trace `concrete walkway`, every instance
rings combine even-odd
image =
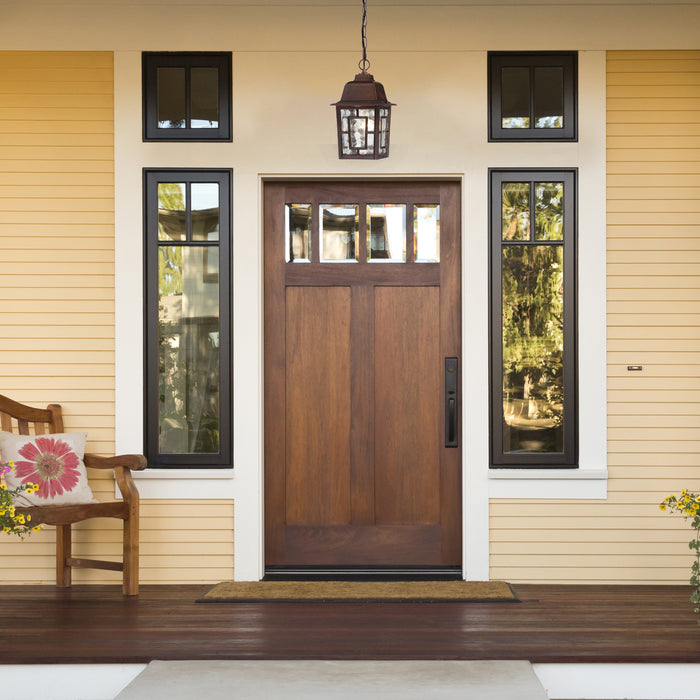
[[[155,661],[117,696],[117,700],[264,700],[467,700],[547,700],[547,695],[528,661],[296,661]]]

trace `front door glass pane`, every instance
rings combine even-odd
[[[285,204],[285,220],[286,262],[310,262],[311,258],[310,243],[310,234],[312,222],[312,206],[308,204]]]
[[[505,245],[502,252],[502,302],[503,394],[503,449],[505,453],[528,452],[554,453],[563,451],[564,420],[563,403],[563,245]]]
[[[398,205],[386,204],[384,205],[367,205],[367,259],[371,261],[394,262],[406,262],[406,208],[404,204]]]
[[[170,183],[160,182],[158,186],[158,239],[162,241],[181,241],[186,240],[186,212],[187,204],[185,183]]]
[[[440,236],[440,206],[436,204],[428,204],[426,205],[415,205],[413,213],[414,233],[414,261],[420,263],[434,263],[439,262]]]
[[[320,205],[320,261],[327,262],[358,261],[359,205]]]
[[[157,116],[158,128],[186,128],[186,77],[184,68],[170,67],[159,67],[157,71]]]
[[[218,246],[173,246],[161,245],[158,250],[158,350],[159,354],[158,373],[159,398],[158,404],[159,452],[163,454],[190,454],[219,453],[219,313]]]

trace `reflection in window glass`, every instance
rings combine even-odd
[[[325,262],[332,261],[349,261],[358,259],[359,205],[320,205],[320,260]]]
[[[534,72],[534,108],[535,128],[564,128],[564,75],[562,67],[552,66],[554,67],[535,67]]]
[[[535,240],[563,240],[563,182],[544,183],[536,182],[535,187]]]
[[[219,315],[218,246],[162,246],[158,247],[158,396],[159,452],[163,454],[219,453]]]
[[[501,115],[503,128],[530,128],[530,88],[529,67],[504,67],[501,71]]]
[[[218,97],[219,70],[214,67],[192,67],[190,76],[191,84],[191,95],[190,99],[191,111],[191,128],[219,128],[219,106]]]
[[[219,183],[191,183],[191,192],[192,240],[201,241],[219,241]]]
[[[164,241],[170,240],[179,241],[186,239],[186,183],[166,183],[160,182],[158,186],[158,239]]]
[[[159,67],[157,71],[157,118],[158,128],[186,128],[186,104],[185,69],[177,67]]]
[[[421,263],[432,263],[439,262],[440,234],[440,206],[436,204],[415,205],[413,214],[414,230],[414,261]]]
[[[563,451],[564,422],[563,401],[563,245],[505,245],[502,252],[502,267],[503,427],[503,449],[505,453],[524,452],[550,453]]]
[[[312,222],[312,206],[308,204],[285,204],[285,220],[286,262],[310,262],[311,258],[310,243],[310,234]]]
[[[406,210],[405,205],[387,205],[367,205],[367,260],[372,261],[395,262],[406,262]]]
[[[503,182],[502,187],[502,240],[530,240],[530,184],[526,182]]]

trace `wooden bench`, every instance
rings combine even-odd
[[[90,568],[123,571],[123,591],[125,595],[137,595],[139,582],[139,496],[130,471],[146,469],[146,459],[141,455],[123,455],[107,458],[85,453],[84,462],[87,467],[95,469],[112,469],[123,500],[75,505],[58,505],[17,508],[17,512],[31,515],[31,524],[43,524],[56,526],[56,586],[68,588],[71,584],[71,572],[73,568]],[[123,521],[123,562],[114,562],[89,559],[73,558],[71,551],[71,524],[98,517],[116,518]],[[51,404],[45,409],[38,409],[18,403],[0,394],[0,426],[2,430],[23,435],[44,435],[64,432],[61,405]]]

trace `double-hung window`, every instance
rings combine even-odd
[[[572,170],[494,170],[490,172],[491,280],[491,463],[493,467],[574,468],[578,466],[576,311],[576,172]]]
[[[231,172],[227,170],[145,170],[145,240],[146,320],[145,367],[146,389],[145,452],[152,467],[230,467],[232,463],[231,419],[230,258],[231,224]]]

